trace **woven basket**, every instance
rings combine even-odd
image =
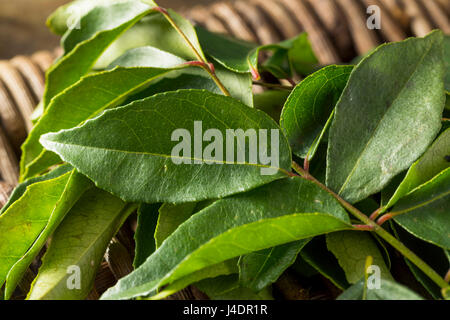
[[[239,0],[232,2],[219,2],[208,7],[198,6],[182,13],[194,22],[216,32],[226,33],[242,39],[264,44],[278,42],[306,31],[321,64],[347,62],[384,42],[398,41],[410,36],[423,36],[436,28],[443,30],[446,34],[450,34],[450,0]],[[31,127],[30,117],[35,107],[42,97],[44,86],[45,72],[58,55],[59,50],[36,53],[30,57],[18,56],[8,61],[0,61],[0,207],[4,205],[10,192],[18,179],[18,160],[20,156],[20,147]],[[132,263],[134,248],[133,236],[137,218],[131,217],[121,229],[109,246],[89,298],[96,299],[119,279],[132,271]],[[382,26],[380,30],[369,30],[366,25],[367,14],[366,10],[369,5],[378,5],[381,10]],[[202,299],[207,297],[191,286],[170,298],[179,299]],[[26,292],[37,270],[37,265],[32,265],[21,285],[22,292]]]

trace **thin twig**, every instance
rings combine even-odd
[[[280,85],[282,84],[277,84],[267,83],[259,81],[253,81],[253,84],[269,88],[278,89],[286,90],[290,91],[294,88],[290,86]]]
[[[198,60],[198,62],[202,63],[201,67],[208,73],[219,88],[223,93],[223,94],[227,96],[232,96],[217,76],[215,72],[214,66],[210,63],[204,58],[186,35],[176,23],[170,15],[167,9],[160,7],[155,7],[154,10],[160,12],[178,33],[182,37],[186,43],[191,49]]]
[[[307,172],[299,165],[293,161],[292,168],[302,177],[312,182],[330,194],[345,208],[354,216],[364,223],[367,226],[371,227],[373,232],[377,233],[382,238],[401,253],[406,258],[414,264],[421,270],[441,288],[447,288],[448,286],[447,282],[436,272],[414,253],[401,242],[359,210],[346,201]]]

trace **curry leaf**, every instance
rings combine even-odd
[[[196,68],[187,68],[189,69],[175,70],[170,72],[155,83],[152,83],[148,88],[129,98],[128,101],[130,102],[151,96],[152,95],[158,93],[183,89],[204,89],[217,94],[224,94],[214,82],[204,69]],[[230,93],[231,96],[239,100],[252,108],[253,105],[252,82],[250,74],[241,74],[230,71],[221,66],[216,66],[215,71],[217,76]]]
[[[113,2],[123,2],[129,0],[77,0],[68,3],[60,7],[51,14],[47,20],[46,24],[52,32],[58,35],[63,35],[69,28],[73,28],[78,26],[80,19],[96,6],[111,4]]]
[[[353,284],[364,278],[364,268],[367,256],[371,256],[373,259],[373,264],[380,268],[380,275],[382,278],[392,280],[392,277],[384,261],[383,257],[376,244],[368,234],[360,232],[343,231],[326,235],[327,248],[335,255],[346,274],[346,277],[349,283]]]
[[[285,177],[290,169],[291,161],[289,147],[284,136],[277,134],[279,130],[275,122],[259,110],[250,108],[231,98],[210,93],[200,90],[181,90],[153,96],[120,108],[106,111],[102,116],[87,122],[81,127],[42,136],[41,142],[47,149],[55,152],[94,181],[99,187],[111,192],[128,201],[147,202],[165,202],[180,203],[221,197],[245,191],[281,178]],[[265,162],[248,157],[256,154],[247,146],[256,145],[256,140],[248,144],[237,139],[234,133],[228,133],[228,149],[224,152],[225,142],[221,139],[227,136],[226,129],[231,130],[241,129],[245,131],[252,128],[256,139],[256,129],[265,129],[269,131],[266,138],[271,134],[273,143],[267,143],[267,155],[273,150],[274,163]],[[202,155],[202,130],[216,128],[213,145],[216,150],[214,157],[205,151]],[[175,140],[183,139],[178,145],[172,141],[173,135],[181,130],[183,135],[176,136]],[[191,138],[195,138],[193,144],[195,150],[191,153]],[[174,151],[181,144],[183,150]],[[229,146],[237,144],[237,148]]]
[[[208,31],[200,27],[196,28],[200,42],[206,53],[223,66],[235,72],[244,73],[252,73],[255,79],[259,77],[258,70],[258,65],[260,52],[264,51],[268,51],[272,52],[272,56],[263,63],[262,67],[270,72],[279,78],[286,78],[292,76],[294,70],[303,75],[311,73],[318,62],[311,47],[306,34],[302,34],[294,38],[286,40],[277,44],[272,44],[260,46],[247,42],[241,40],[233,39],[225,35],[215,34]]]
[[[416,38],[382,46],[361,61],[351,74],[349,81],[337,105],[333,123],[330,129],[327,170],[327,186],[350,202],[356,202],[381,190],[396,175],[410,166],[427,148],[439,132],[441,125],[441,118],[445,100],[443,82],[444,68],[442,58],[442,32],[436,31],[424,38]]]
[[[444,38],[443,44],[444,52],[445,72],[445,78],[444,80],[445,84],[445,88],[447,92],[450,92],[450,35],[445,35]]]
[[[49,180],[56,178],[72,170],[74,168],[71,166],[66,164],[59,167],[55,169],[44,175],[34,178],[28,180],[24,182],[19,184],[13,191],[10,196],[7,203],[2,207],[0,211],[0,216],[16,201],[21,198],[26,191],[29,186],[38,182]]]
[[[382,279],[381,281],[380,288],[367,289],[367,294],[366,299],[369,300],[423,300],[423,298],[404,286],[390,280]],[[364,279],[348,289],[338,297],[338,300],[363,300],[364,283]]]
[[[397,238],[409,248],[418,255],[439,274],[444,277],[450,268],[450,259],[449,261],[448,251],[424,241],[420,240],[409,233],[395,223],[392,223],[391,226]],[[441,299],[442,297],[441,288],[438,286],[417,267],[407,259],[405,257],[405,260],[409,268],[415,277],[430,294],[436,299]]]
[[[298,241],[255,252],[242,256],[239,261],[239,278],[240,282],[243,287],[252,289],[253,291],[258,292],[277,280],[284,271],[295,262],[297,256],[300,251],[309,241],[309,239],[306,239]]]
[[[450,155],[450,129],[446,129],[437,139],[424,154],[419,160],[414,163],[408,171],[405,177],[385,207],[386,209],[393,206],[399,199],[417,187],[430,180],[439,173],[450,166],[450,162],[446,161],[446,156]]]
[[[67,53],[53,65],[48,72],[46,78],[46,86],[43,99],[44,110],[46,109],[53,97],[76,82],[91,69],[99,57],[112,42],[121,34],[146,15],[151,12],[152,6],[143,3],[139,1],[123,1],[105,6],[101,6],[95,7],[80,20],[80,28],[74,28],[65,34],[63,44]]]
[[[285,102],[289,95],[288,91],[268,90],[258,94],[254,95],[253,99],[255,108],[263,111],[273,118],[277,122],[279,122],[282,109]]]
[[[130,213],[135,209],[135,205],[128,205],[119,199],[106,192],[93,188],[84,194],[69,212],[64,220],[54,233],[52,240],[43,258],[41,267],[28,296],[29,300],[52,300],[85,299],[91,290],[97,271],[107,247],[111,239]],[[68,271],[74,270],[74,266],[79,267],[80,281],[80,289],[67,288],[68,278],[72,275]]]
[[[129,96],[146,87],[154,80],[181,66],[185,60],[173,55],[151,47],[144,47],[130,51],[115,62],[118,66],[111,70],[84,77],[74,85],[55,97],[33,129],[22,147],[23,155],[21,160],[22,174],[22,180],[41,171],[54,164],[59,162],[57,157],[47,155],[39,143],[39,139],[42,134],[53,132],[74,127],[93,117],[108,108],[116,107]]]
[[[222,65],[232,71],[242,73],[251,73],[251,67],[248,62],[247,57],[258,45],[241,40],[232,38],[226,35],[213,33],[199,26],[196,26],[196,30],[201,45],[209,56]]]
[[[197,56],[192,49],[193,46],[202,59],[206,60],[195,29],[190,22],[171,9],[167,10],[171,18],[177,26],[183,33],[189,41],[192,46],[192,48],[163,15],[159,14],[148,15],[142,22],[145,29],[145,35],[148,39],[150,46],[156,47],[164,51],[170,52],[187,60],[198,60]]]
[[[240,285],[239,279],[237,275],[230,275],[226,276],[220,276],[216,278],[202,280],[194,285],[207,295],[210,299],[217,300],[273,300],[270,287],[266,287],[256,293],[250,289]]]
[[[343,271],[334,255],[328,251],[326,244],[325,237],[316,237],[305,246],[300,253],[301,259],[302,257],[301,263],[307,263],[317,271],[323,276],[329,280],[337,287],[343,290],[349,287],[349,284],[346,278],[345,272]]]
[[[119,283],[104,294],[103,299],[124,299],[153,294],[156,289],[179,279],[201,269],[244,254],[285,243],[308,238],[319,234],[352,228],[347,215],[334,198],[309,181],[294,177],[281,180],[246,193],[219,200],[194,215],[179,227],[144,264],[129,275],[119,281]],[[275,204],[283,203],[282,209]],[[303,196],[293,198],[294,194]]]
[[[0,218],[0,234],[2,238],[0,242],[0,281],[1,285],[6,279],[5,296],[9,298],[26,269],[41,249],[49,237],[61,222],[67,213],[80,197],[84,191],[91,187],[91,183],[83,176],[73,170],[56,178],[36,183],[29,186],[23,195],[10,206]]]
[[[185,288],[190,285],[205,279],[211,278],[215,278],[219,276],[229,275],[238,273],[237,259],[231,259],[211,266],[192,273],[187,276],[175,281],[161,290],[155,295],[148,298],[151,300],[157,300],[162,299]]]
[[[289,141],[293,152],[299,157],[311,159],[314,155],[315,151],[323,136],[327,126],[326,125],[343,90],[347,83],[350,74],[353,68],[352,66],[328,66],[314,73],[306,78],[297,85],[288,98],[285,104],[281,115],[280,124]]]
[[[231,96],[239,100],[248,106],[253,107],[252,82],[251,75],[247,73],[243,74],[232,72],[224,68],[225,67],[218,66],[215,71],[218,78],[230,92]]]
[[[156,249],[155,232],[157,224],[158,218],[158,211],[160,207],[160,204],[141,204],[138,209],[137,227],[134,238],[135,240],[135,255],[133,263],[134,268],[136,268],[142,264]]]
[[[159,210],[159,214],[155,234],[156,248],[159,248],[165,239],[169,237],[178,227],[180,225],[190,217],[195,211],[197,204],[196,202],[190,202],[177,205],[171,204],[163,204]]]
[[[309,74],[317,68],[318,61],[313,51],[307,35],[305,32],[295,37],[276,44],[263,45],[253,50],[248,57],[248,62],[253,70],[257,70],[258,66],[258,59],[261,51],[269,51],[273,53],[262,65],[262,69],[271,72],[276,77],[281,79],[291,77],[295,72],[299,75],[304,76]]]
[[[448,250],[450,246],[450,169],[449,167],[430,181],[416,189],[397,202],[390,214],[393,215],[396,222],[409,232],[421,239],[434,244]]]

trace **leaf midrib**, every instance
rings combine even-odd
[[[448,191],[443,193],[438,195],[438,196],[432,198],[415,206],[407,208],[407,209],[396,211],[391,212],[390,214],[397,217],[398,216],[420,208],[428,205],[429,204],[439,200],[446,197],[448,195],[450,195],[450,190]]]
[[[167,159],[171,159],[173,158],[185,160],[202,161],[207,164],[209,162],[213,162],[213,164],[243,165],[254,166],[259,168],[263,168],[276,169],[288,175],[288,171],[280,167],[276,167],[260,164],[259,163],[255,164],[250,163],[246,162],[240,162],[218,161],[214,160],[206,161],[193,157],[170,156],[165,154],[161,154],[142,151],[143,152],[137,151],[120,150],[100,147],[88,146],[76,144],[68,143],[63,143],[50,140],[46,140],[53,144],[64,146],[71,146],[80,148],[84,148],[97,150],[101,150],[110,152],[123,153],[137,155],[145,155],[164,158]],[[63,158],[65,156],[59,155]]]

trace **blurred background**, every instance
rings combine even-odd
[[[58,37],[52,34],[46,27],[45,23],[46,19],[57,7],[71,1],[69,0],[0,0],[0,59],[8,59],[13,57],[18,54],[24,54],[28,55],[40,50],[55,48],[59,42]],[[198,4],[209,4],[217,0],[160,0],[158,3],[162,6],[178,10],[191,7]]]

